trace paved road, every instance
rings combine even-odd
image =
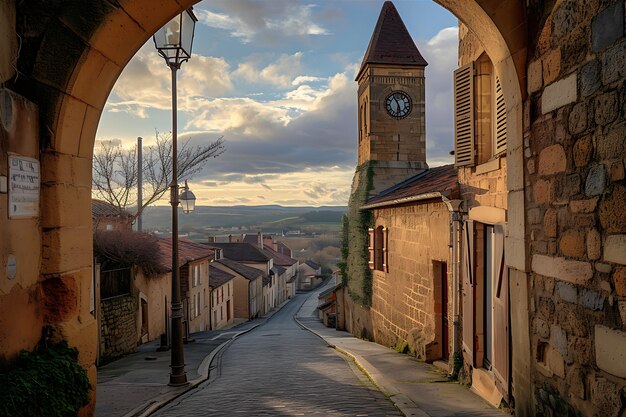
[[[297,416],[399,416],[403,415],[369,381],[355,366],[316,336],[298,326],[293,317],[308,295],[299,295],[261,327],[235,340],[230,347],[220,355],[217,366],[208,382],[184,395],[153,415],[158,416]]]

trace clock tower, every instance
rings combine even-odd
[[[374,169],[374,186],[373,195],[427,169],[425,150],[425,81],[424,74],[427,63],[420,53],[392,2],[387,0],[383,6],[356,79],[358,83],[358,165],[371,161]]]

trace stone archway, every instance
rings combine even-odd
[[[102,109],[115,82],[126,64],[151,35],[174,15],[194,4],[198,0],[123,0],[116,6],[104,1],[92,2],[63,2],[54,10],[30,10],[27,1],[17,7],[18,27],[25,42],[19,63],[24,74],[11,88],[39,105],[41,162],[42,170],[41,223],[32,227],[41,237],[40,276],[27,283],[40,298],[32,312],[40,322],[54,325],[71,344],[79,348],[81,362],[88,370],[92,382],[96,378],[95,359],[97,350],[96,323],[89,311],[89,293],[91,284],[92,252],[91,243],[91,169],[95,136]],[[511,274],[512,285],[520,288],[516,297],[521,309],[517,321],[528,338],[528,317],[522,317],[527,310],[526,251],[524,244],[522,121],[526,63],[526,21],[523,5],[515,0],[497,4],[487,0],[435,0],[458,17],[484,42],[483,46],[491,58],[500,77],[507,100],[509,126],[508,169],[509,207],[522,207],[521,212],[510,210],[507,252],[519,254],[508,262],[518,272]],[[15,353],[40,336],[38,327],[23,345],[10,347]],[[517,376],[516,386],[530,386],[530,376],[523,373]],[[524,340],[514,341],[514,345],[526,347],[524,355],[530,354],[529,344]],[[0,336],[6,336],[10,331],[2,330]],[[519,369],[525,369],[524,357]]]

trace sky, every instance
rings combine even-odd
[[[190,145],[206,143],[223,136],[226,151],[189,180],[189,186],[197,197],[196,204],[217,206],[278,204],[285,206],[347,205],[357,158],[357,84],[354,80],[382,7],[383,0],[209,0],[193,6],[197,18],[192,57],[178,72],[178,141],[189,141]],[[430,167],[453,162],[449,152],[453,149],[452,98],[452,71],[456,68],[458,35],[457,20],[452,14],[430,0],[395,0],[394,4],[422,54],[429,63],[426,69],[426,127],[427,161]],[[171,132],[171,74],[150,38],[124,69],[109,97],[99,124],[96,140],[120,140],[123,146],[134,146],[137,136],[144,137],[144,147],[154,142],[155,131]],[[166,198],[158,204],[168,204]]]

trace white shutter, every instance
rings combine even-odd
[[[506,151],[507,131],[507,111],[504,96],[499,78],[496,75],[495,80],[495,109],[494,132],[494,156]]]
[[[455,166],[473,165],[475,161],[474,117],[474,62],[470,63],[454,71],[454,115],[455,137]]]

